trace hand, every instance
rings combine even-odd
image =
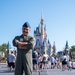
[[[19,40],[15,40],[16,43],[23,45],[27,45],[29,43],[27,42],[20,42]]]
[[[15,40],[16,43],[20,42],[18,41],[20,40]]]
[[[27,46],[24,46],[28,44],[28,42],[20,42],[19,40],[15,40],[15,41],[18,45],[18,48],[21,49],[27,49]]]

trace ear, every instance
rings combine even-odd
[[[30,27],[29,30],[30,31],[31,31]]]

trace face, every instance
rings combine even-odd
[[[23,27],[22,30],[23,35],[26,36],[27,36],[30,31],[30,28],[28,27]]]

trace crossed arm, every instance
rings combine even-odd
[[[35,44],[35,38],[30,38],[30,40],[25,42],[23,42],[19,41],[19,37],[18,36],[14,38],[12,43],[14,44],[12,45],[20,49],[25,50],[29,50],[34,48]]]
[[[27,49],[27,46],[28,42],[21,42],[17,40],[16,41],[19,49],[24,49],[22,50]]]

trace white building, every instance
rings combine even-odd
[[[43,52],[44,52],[49,55],[51,54],[51,45],[48,38],[47,38],[46,25],[44,23],[44,19],[41,15],[41,20],[39,25],[37,25],[39,26],[35,28],[34,32],[34,36],[36,40],[36,43],[35,48],[39,53],[43,54]]]

